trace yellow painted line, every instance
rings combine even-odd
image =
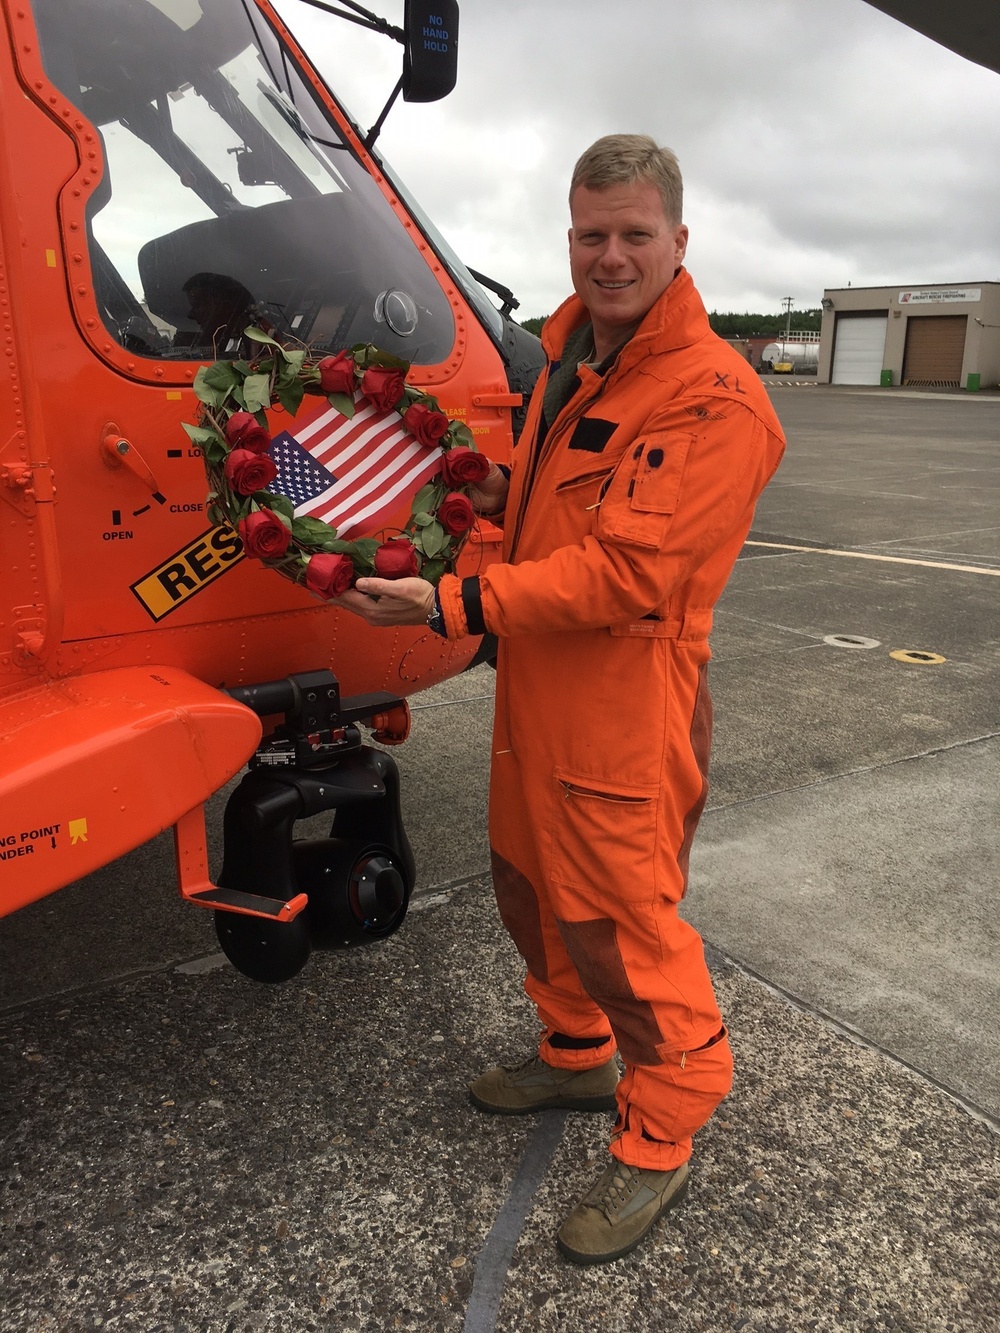
[[[46,249],[45,254],[47,267],[52,268],[56,268],[56,252],[52,249]]]
[[[965,565],[851,551],[747,540],[746,545],[817,554],[821,554],[889,563],[894,563],[985,575],[1000,576],[1000,569]]]

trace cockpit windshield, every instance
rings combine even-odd
[[[106,328],[121,345],[142,358],[185,360],[239,355],[247,349],[243,330],[252,323],[325,352],[368,340],[414,363],[435,364],[449,357],[455,328],[449,303],[414,241],[347,144],[305,75],[251,0],[37,0],[36,11],[46,72],[99,131],[106,167],[88,208],[88,240],[98,302]]]

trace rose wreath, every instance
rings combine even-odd
[[[219,361],[200,368],[193,385],[202,406],[197,427],[185,423],[185,430],[203,456],[209,481],[208,514],[214,523],[229,523],[239,534],[246,552],[324,599],[336,597],[366,574],[392,579],[418,575],[434,583],[452,568],[475,520],[467,489],[488,476],[490,461],[475,450],[471,430],[440,412],[436,399],[405,382],[410,364],[365,343],[317,360],[304,349],[287,350],[261,329],[246,329],[246,336],[263,347],[260,356],[250,360]],[[441,472],[416,493],[408,522],[399,534],[382,541],[375,538],[341,539],[332,525],[312,517],[296,517],[291,499],[265,489],[277,478],[277,467],[268,452],[272,442],[265,411],[277,405],[294,417],[306,395],[322,396],[347,419],[355,415],[354,395],[358,389],[382,412],[397,411],[407,429],[422,445],[442,448]]]

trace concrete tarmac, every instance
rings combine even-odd
[[[520,1058],[535,1032],[518,962],[492,907],[484,826],[493,673],[486,666],[414,699],[415,735],[399,751],[407,818],[419,865],[418,893],[402,931],[378,947],[315,955],[299,978],[273,989],[243,979],[218,954],[210,917],[172,898],[172,847],[165,837],[0,924],[1,1333],[264,1330],[548,1330],[985,1333],[1000,1329],[1000,1100],[996,894],[1000,861],[1000,396],[860,391],[780,382],[773,395],[791,444],[718,611],[711,676],[717,720],[710,801],[695,846],[686,914],[704,934],[738,1065],[733,1093],[698,1139],[692,1190],[635,1255],[592,1270],[565,1264],[552,1243],[557,1223],[603,1167],[609,1117],[556,1113],[524,1119],[483,1117],[467,1103],[464,1084],[486,1064]]]

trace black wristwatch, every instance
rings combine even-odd
[[[435,589],[434,602],[432,608],[427,617],[426,623],[433,633],[447,639],[447,633],[441,607],[439,595]]]

